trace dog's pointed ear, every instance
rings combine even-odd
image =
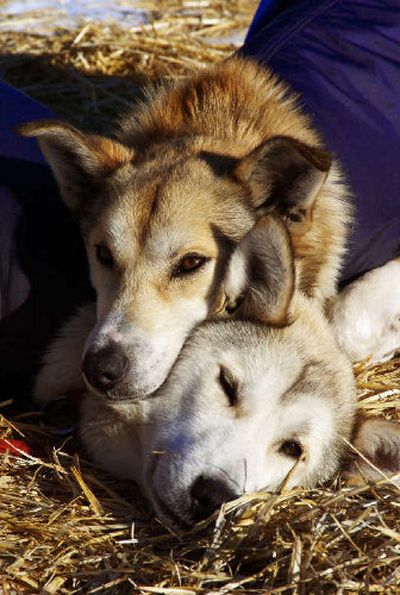
[[[20,125],[16,131],[20,135],[28,137],[37,137],[41,149],[52,170],[60,189],[63,200],[73,210],[79,210],[80,204],[83,197],[101,178],[108,175],[123,165],[132,161],[134,155],[132,149],[106,137],[84,133],[71,125],[62,122],[48,120],[28,123]]]
[[[383,476],[389,476],[400,472],[400,423],[389,421],[376,417],[361,417],[358,421],[354,438],[352,442],[356,452],[350,454],[350,460],[344,472],[345,477],[351,481],[354,482],[360,479],[373,480],[378,480],[383,478]]]
[[[292,222],[296,223],[311,220],[315,200],[327,176],[331,166],[331,157],[329,153],[319,148],[308,145],[291,137],[275,136],[260,145],[238,163],[235,170],[235,175],[249,186],[253,203],[257,210],[263,213],[272,211]]]
[[[294,262],[289,236],[284,226],[271,216],[265,216],[260,218],[250,231],[240,242],[234,251],[229,262],[223,286],[224,303],[220,313],[240,318],[250,319],[264,323],[278,325],[285,325],[288,321],[288,313],[294,290],[295,283]]]

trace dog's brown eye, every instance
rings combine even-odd
[[[220,368],[219,380],[220,384],[226,395],[228,399],[230,407],[236,406],[238,402],[238,385],[237,381],[229,370],[222,365]]]
[[[99,262],[104,266],[110,268],[112,268],[114,264],[114,260],[110,250],[105,246],[101,244],[95,246],[96,252],[96,257],[98,261]]]
[[[176,267],[173,272],[173,276],[176,277],[191,273],[201,268],[208,260],[207,258],[201,255],[197,254],[187,254],[181,259]]]
[[[298,441],[294,440],[290,440],[283,442],[283,443],[279,449],[281,453],[289,457],[296,459],[300,458],[303,452],[303,449],[301,445]]]

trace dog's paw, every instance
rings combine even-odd
[[[400,261],[396,259],[379,268],[372,270],[359,279],[348,286],[338,295],[331,311],[331,317],[339,344],[353,361],[357,361],[370,358],[371,364],[389,360],[400,347]]]

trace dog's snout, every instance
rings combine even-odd
[[[223,479],[215,478],[208,478],[201,475],[195,481],[192,486],[190,491],[192,502],[192,513],[195,521],[199,521],[208,517],[225,502],[235,499],[238,495]]]
[[[120,344],[113,341],[99,349],[91,349],[85,354],[82,365],[82,369],[87,381],[93,388],[103,392],[109,391],[122,381],[126,374],[129,364],[129,360]]]

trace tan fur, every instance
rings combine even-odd
[[[102,137],[98,135],[90,135],[90,147],[96,154],[99,160],[107,170],[112,171],[132,161],[134,157],[133,151],[129,148],[107,138]]]
[[[201,151],[208,151],[239,158],[247,155],[264,141],[275,136],[287,136],[316,147],[322,147],[321,139],[312,127],[309,119],[299,110],[296,97],[285,84],[267,70],[248,60],[233,58],[170,87],[150,89],[148,100],[120,123],[117,133],[120,143],[94,135],[82,135],[85,144],[93,149],[107,171],[131,162],[149,175],[156,169],[170,167],[173,162],[186,161]],[[301,272],[300,286],[308,294],[326,299],[334,294],[338,266],[343,253],[350,210],[346,198],[347,190],[343,184],[338,167],[334,164],[312,210],[312,220],[290,226],[295,253],[302,261],[298,265]],[[138,220],[149,219],[153,214],[153,201],[141,200],[142,213],[136,213]],[[21,130],[23,134],[35,134],[25,125]],[[203,196],[190,196],[191,200],[203,199]]]
[[[237,157],[245,156],[262,142],[274,136],[286,135],[314,146],[322,146],[320,138],[312,128],[309,120],[298,108],[297,99],[283,82],[266,70],[249,61],[236,58],[205,71],[169,89],[158,90],[155,95],[150,92],[150,100],[140,109],[122,122],[119,137],[124,144],[137,147],[139,162],[153,145],[179,138],[202,138],[204,150],[220,152]],[[300,286],[308,294],[325,300],[334,295],[337,272],[343,254],[350,214],[347,194],[338,165],[334,164],[312,212],[312,221],[290,226],[291,235],[295,253],[302,261],[297,264],[300,271]]]

